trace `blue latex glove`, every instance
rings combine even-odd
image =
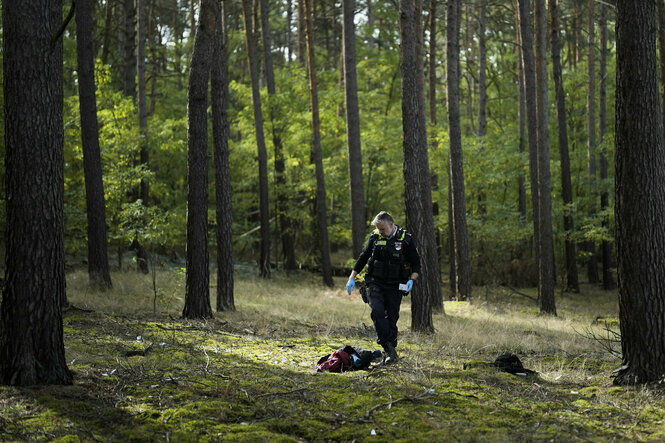
[[[407,288],[406,293],[409,293],[411,290],[413,286],[414,281],[411,279],[409,279],[406,284]]]
[[[351,293],[355,288],[355,279],[353,278],[349,278],[346,285],[346,289],[349,295],[351,294]]]

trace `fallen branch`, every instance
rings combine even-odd
[[[530,295],[522,292],[511,286],[505,283],[504,284],[500,285],[509,289],[515,293],[522,296],[532,300],[537,302],[537,298]]]
[[[389,410],[394,404],[405,401],[416,402],[420,400],[426,399],[432,395],[429,391],[425,391],[425,392],[419,395],[415,396],[407,396],[394,400],[391,399],[391,401],[377,405],[368,410],[365,414],[365,419],[369,419],[372,413],[379,409],[383,407],[388,407]]]
[[[290,395],[291,394],[300,392],[305,391],[308,389],[306,388],[299,388],[294,390],[286,391],[269,393],[259,394],[260,395],[255,395],[254,398],[264,397],[271,396]]]

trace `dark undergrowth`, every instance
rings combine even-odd
[[[371,327],[341,322],[340,328],[269,311],[240,315],[217,313],[215,319],[204,321],[182,320],[174,313],[115,313],[111,311],[68,309],[64,319],[67,360],[76,380],[72,386],[0,387],[0,441],[122,441],[561,441],[664,440],[665,436],[663,393],[658,387],[622,388],[612,386],[611,372],[620,362],[590,340],[579,336],[586,320],[561,321],[555,335],[547,337],[553,321],[534,317],[530,300],[498,303],[487,291],[483,301],[471,305],[447,304],[447,315],[436,314],[437,334],[426,336],[405,332],[399,350],[402,357],[396,365],[340,374],[314,372],[318,358],[348,343],[373,350]],[[519,376],[499,372],[488,365],[500,349],[496,346],[480,347],[475,344],[485,336],[488,343],[495,342],[490,322],[511,323],[518,336],[530,337],[514,346],[525,366],[539,371],[537,375]],[[560,317],[578,312],[584,295],[574,295],[560,303]],[[559,337],[590,342],[587,349],[553,342]],[[340,304],[328,303],[333,310],[343,306],[358,307],[358,300],[344,301]],[[317,288],[311,302],[319,303],[325,289]],[[467,336],[476,329],[481,338]]]

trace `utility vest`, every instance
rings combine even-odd
[[[367,270],[368,277],[379,282],[388,283],[403,283],[407,281],[412,273],[411,264],[407,262],[404,252],[405,247],[409,247],[411,242],[411,236],[402,228],[398,228],[394,236],[390,240],[380,236],[378,230],[375,230],[372,235],[376,237],[374,244],[372,255],[368,261]]]

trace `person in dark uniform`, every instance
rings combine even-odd
[[[410,292],[420,272],[420,258],[413,237],[403,228],[396,225],[392,216],[387,212],[381,211],[371,223],[377,228],[370,236],[355,264],[346,285],[346,289],[349,294],[355,289],[355,278],[367,265],[366,274],[366,280],[368,291],[368,300],[371,310],[371,315],[377,335],[377,343],[381,345],[385,352],[384,364],[391,364],[399,359],[396,351],[398,332],[397,324],[402,297]]]

